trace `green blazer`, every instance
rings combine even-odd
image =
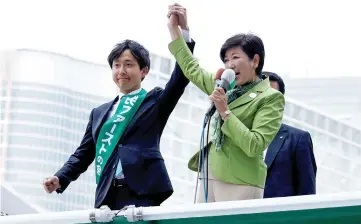
[[[210,145],[209,164],[212,173],[217,179],[228,183],[237,184],[245,184],[264,188],[265,181],[267,170],[264,161],[263,152],[269,145],[277,133],[281,125],[285,102],[283,94],[276,90],[270,87],[270,83],[268,77],[229,105],[231,113],[220,129],[225,135],[223,147],[216,153],[214,145]],[[169,48],[187,78],[209,96],[215,88],[215,74],[207,71],[201,68],[197,60],[191,53],[182,37],[181,37],[169,43]],[[188,167],[193,171],[197,171],[199,151],[190,160]]]

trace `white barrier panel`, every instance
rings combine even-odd
[[[30,223],[43,224],[69,224],[99,222],[107,222],[115,224],[121,224],[131,222],[156,220],[160,224],[172,224],[185,223],[189,224],[202,223],[211,224],[223,222],[228,224],[231,223],[237,224],[242,223],[287,223],[291,221],[292,224],[299,223],[305,224],[310,223],[325,223],[329,224],[342,223],[352,224],[361,223],[361,192],[355,192],[351,193],[346,193],[323,195],[316,195],[281,198],[240,201],[185,205],[181,206],[170,206],[139,208],[129,208],[114,217],[115,212],[108,209],[98,209],[79,211],[47,213],[43,213],[31,215],[19,215],[4,217],[0,217],[0,224],[26,224]]]
[[[184,206],[142,208],[143,212],[143,220],[154,220],[175,219],[186,218],[233,215],[276,212],[304,210],[328,208],[334,208],[352,206],[361,206],[361,192],[354,192],[352,193],[345,193],[339,194],[298,196],[281,198],[259,199],[243,201],[222,202],[203,204],[195,204]]]

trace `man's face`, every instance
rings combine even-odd
[[[279,84],[275,81],[270,81],[270,83],[271,87],[279,91]]]
[[[140,69],[139,65],[136,59],[132,54],[128,48],[120,56],[120,57],[113,61],[112,68],[113,80],[119,88],[122,93],[126,94],[131,92],[141,87],[141,82],[144,77],[148,74],[148,69],[147,67]]]

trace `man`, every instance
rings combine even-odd
[[[284,124],[282,124],[279,131],[266,151],[265,162],[267,166],[267,175],[264,193],[264,198],[282,197],[291,196],[315,194],[316,192],[316,175],[317,167],[314,156],[312,140],[309,132]],[[285,86],[281,77],[274,73],[270,72],[262,72],[269,77],[271,87],[278,90],[283,94],[285,93]]]
[[[108,62],[112,70],[113,80],[120,90],[120,94],[112,101],[104,104],[92,110],[90,114],[89,122],[86,128],[85,134],[79,146],[64,165],[55,175],[44,180],[44,188],[49,193],[53,192],[62,193],[67,188],[71,181],[75,181],[88,167],[95,160],[95,167],[97,188],[95,198],[95,207],[98,208],[102,205],[107,205],[113,210],[117,210],[129,205],[142,206],[158,206],[172,194],[173,190],[159,147],[161,135],[169,117],[189,82],[177,64],[168,83],[164,89],[157,87],[147,93],[141,86],[142,81],[148,73],[150,67],[149,52],[140,44],[131,40],[126,40],[115,46],[108,57]],[[187,42],[189,48],[193,51],[195,43],[189,39],[188,27],[185,19],[182,24],[183,36]]]

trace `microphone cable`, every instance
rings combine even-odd
[[[208,145],[209,139],[209,135],[211,116],[210,118],[209,113],[206,113],[204,119],[203,125],[202,128],[200,144],[200,149],[199,153],[198,162],[197,176],[195,193],[194,198],[194,203],[196,203],[197,193],[200,176],[201,171],[202,172],[203,178],[203,184],[205,201],[207,204],[208,200],[208,158],[209,152],[208,147],[211,147]],[[205,129],[208,124],[207,130],[206,141],[206,146],[204,143],[204,139]],[[206,164],[206,172],[205,169],[205,162]]]

